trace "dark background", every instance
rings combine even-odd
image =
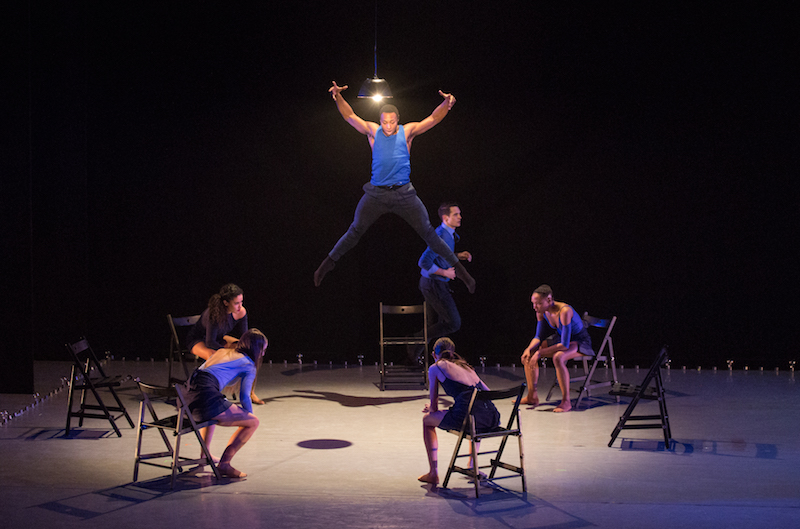
[[[412,181],[435,220],[435,207],[446,198],[460,202],[464,217],[459,250],[471,250],[478,291],[470,296],[459,281],[454,286],[464,325],[454,340],[470,361],[514,363],[532,336],[535,319],[529,300],[532,289],[544,282],[579,311],[620,317],[614,337],[620,364],[648,364],[661,343],[668,343],[676,365],[787,367],[798,351],[790,341],[796,285],[798,112],[796,104],[797,40],[788,3],[710,6],[667,2],[378,2],[378,74],[391,84],[402,122],[423,120],[440,102],[439,89],[455,94],[458,103],[442,123],[414,142]],[[368,141],[343,121],[326,91],[332,80],[351,86],[345,94],[359,116],[377,122],[377,104],[355,97],[362,80],[373,75],[374,5],[367,2],[269,2],[20,2],[5,19],[3,222],[6,307],[4,352],[25,381],[32,359],[64,359],[63,343],[85,333],[97,348],[122,356],[165,357],[169,345],[165,314],[197,314],[224,282],[242,285],[251,323],[270,336],[272,358],[333,361],[378,360],[378,303],[420,303],[416,261],[426,245],[398,217],[384,216],[316,289],[311,274],[349,224],[369,173]]]

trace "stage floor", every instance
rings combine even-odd
[[[278,364],[262,366],[257,394],[267,402],[254,410],[262,426],[233,462],[249,476],[245,479],[216,481],[208,474],[181,477],[171,492],[165,470],[142,466],[138,483],[131,483],[136,431],[124,426],[118,439],[105,421],[91,420],[65,438],[66,391],[60,391],[0,427],[0,510],[3,528],[108,526],[116,528],[177,525],[184,527],[328,527],[579,528],[713,528],[794,527],[800,517],[800,394],[793,372],[664,370],[664,380],[674,442],[666,451],[660,430],[624,430],[611,449],[606,444],[628,400],[619,405],[606,395],[589,399],[590,408],[563,414],[550,413],[555,403],[522,411],[528,492],[522,494],[520,478],[501,480],[497,488],[484,488],[476,501],[473,486],[462,476],[451,477],[450,488],[433,490],[415,479],[428,470],[421,434],[421,411],[428,397],[424,390],[379,391],[376,366],[303,366]],[[166,383],[166,363],[113,361],[108,370],[158,384]],[[69,364],[57,362],[36,363],[36,391],[46,396],[69,372]],[[487,368],[480,375],[493,390],[516,385],[524,378],[521,367]],[[443,478],[456,437],[440,432],[440,474]],[[0,395],[0,410],[15,411],[30,404],[30,396]],[[132,417],[139,410],[135,387],[129,381],[121,391]],[[625,368],[620,381],[639,384],[647,370]],[[230,432],[218,427],[211,451],[220,455]],[[552,367],[544,371],[539,387],[542,399],[555,375]],[[655,402],[639,404],[637,413],[658,409]],[[505,419],[512,402],[498,406]],[[193,438],[181,450],[197,451]],[[516,442],[508,448],[516,455]]]

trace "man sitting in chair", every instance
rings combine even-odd
[[[529,393],[522,399],[521,404],[537,406],[539,402],[537,387],[539,373],[538,362],[541,357],[552,357],[562,397],[560,404],[552,411],[557,412],[566,412],[572,409],[569,393],[570,387],[569,373],[566,364],[570,359],[595,356],[591,343],[591,338],[582,321],[571,306],[563,302],[554,301],[552,290],[548,285],[541,285],[534,292],[531,299],[537,318],[536,334],[522,355],[521,360],[525,371]],[[541,338],[544,332],[544,322],[556,332],[545,339]]]

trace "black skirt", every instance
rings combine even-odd
[[[227,410],[232,404],[224,396],[221,392],[219,386],[219,382],[215,376],[203,370],[197,369],[193,373],[188,383],[189,387],[187,394],[187,404],[195,420],[199,422],[203,422],[212,419]]]
[[[460,430],[467,412],[470,400],[473,390],[469,389],[460,393],[455,399],[453,406],[451,406],[439,425],[439,428],[446,430]],[[476,401],[473,407],[473,416],[475,420],[476,430],[478,433],[488,431],[498,426],[500,421],[500,416],[499,412],[491,401],[484,401],[478,400],[476,395]]]

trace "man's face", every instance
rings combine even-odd
[[[455,206],[450,208],[450,213],[442,217],[444,224],[453,229],[460,227],[462,219],[461,211],[459,207]]]
[[[542,314],[548,309],[552,306],[553,302],[551,295],[544,296],[538,293],[533,293],[531,300],[534,309],[537,314]]]
[[[398,118],[396,113],[392,112],[393,113],[382,113],[380,117],[380,124],[383,131],[386,136],[391,136],[397,133],[398,127]]]

